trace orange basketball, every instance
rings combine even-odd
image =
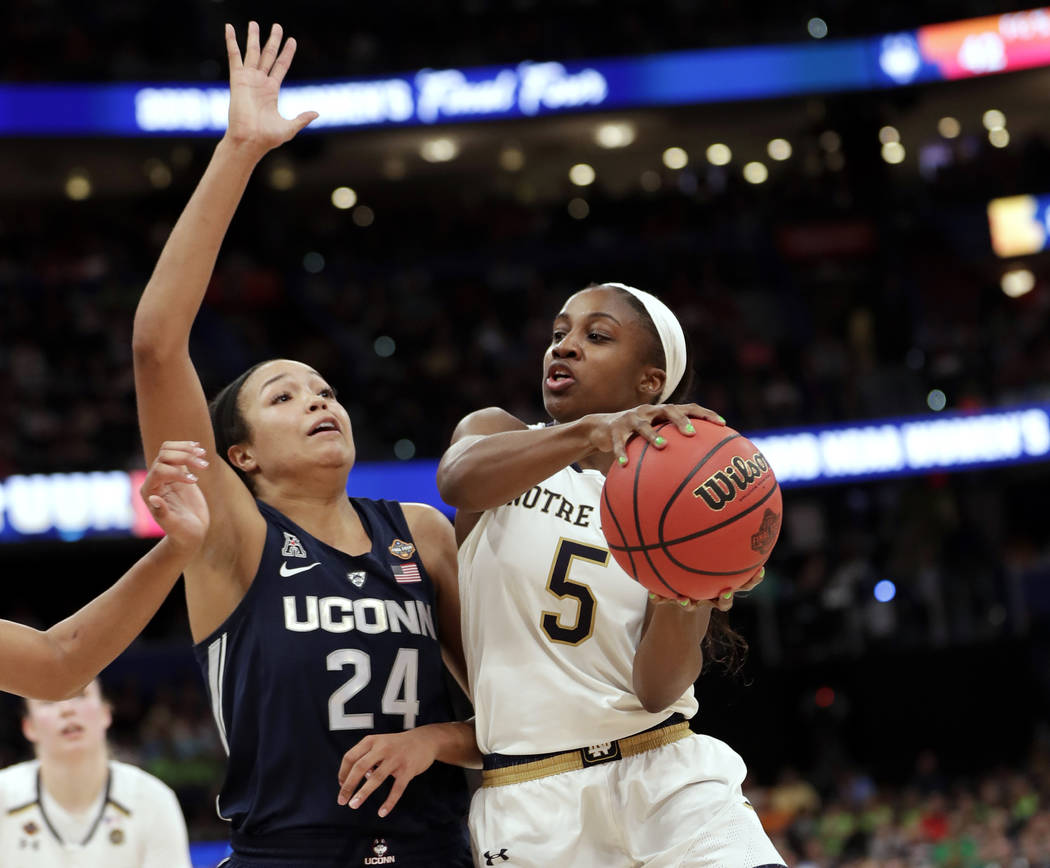
[[[722,590],[739,588],[766,562],[779,534],[782,512],[782,495],[776,479],[763,454],[736,430],[695,419],[696,435],[684,435],[670,422],[657,427],[668,442],[662,450],[637,435],[627,443],[628,465],[613,464],[605,483],[600,506],[602,529],[616,562],[650,591],[668,597],[678,595],[694,599],[714,599]]]

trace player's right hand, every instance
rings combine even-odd
[[[586,417],[591,424],[589,439],[596,452],[613,453],[614,459],[621,465],[627,465],[626,444],[629,438],[636,434],[647,439],[658,450],[666,445],[666,439],[660,435],[655,426],[665,422],[673,423],[687,437],[696,432],[691,419],[700,419],[719,425],[725,425],[725,420],[715,412],[694,403],[680,405],[670,404],[641,405],[632,409],[613,413],[592,414]]]
[[[190,468],[202,469],[208,466],[204,449],[195,441],[164,441],[140,489],[140,493],[151,514],[164,531],[171,544],[189,554],[197,553],[204,540],[209,526],[209,513],[206,501],[197,484],[197,477]]]
[[[296,49],[296,41],[290,37],[281,48],[283,32],[281,26],[275,23],[264,46],[260,48],[259,25],[253,21],[249,23],[245,52],[242,57],[234,28],[231,24],[225,24],[225,37],[230,69],[230,101],[228,126],[225,138],[240,145],[250,147],[257,151],[259,156],[291,139],[319,115],[315,112],[307,111],[290,120],[283,118],[278,111],[278,98],[281,84],[289,68]]]

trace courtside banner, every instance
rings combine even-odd
[[[321,114],[309,130],[404,126],[515,119],[562,113],[762,99],[813,93],[873,89],[958,79],[1050,65],[1050,8],[1039,9],[934,25],[868,38],[666,53],[631,58],[557,62],[523,62],[515,65],[456,69],[428,69],[391,77],[290,84],[282,88],[280,110],[287,118],[309,109]],[[225,130],[229,95],[225,84],[78,84],[0,85],[0,136],[212,136]]]
[[[981,412],[951,412],[814,427],[773,430],[746,434],[763,453],[784,488],[808,485],[852,483],[888,477],[962,471],[1050,460],[1050,404],[1035,404]],[[162,533],[137,494],[146,472],[142,471],[14,475],[0,481],[0,542],[52,539],[76,540],[86,537],[157,537]],[[436,486],[437,460],[359,463],[350,474],[347,489],[351,495],[432,504],[451,516],[452,510],[440,500]]]

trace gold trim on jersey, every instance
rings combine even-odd
[[[687,721],[648,731],[607,743],[565,752],[539,760],[508,767],[482,771],[482,786],[487,787],[505,786],[539,779],[643,753],[673,743],[689,736],[691,731]]]

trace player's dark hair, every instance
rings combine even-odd
[[[253,483],[244,472],[230,462],[228,452],[231,446],[247,441],[250,437],[250,430],[239,403],[239,397],[245,382],[258,368],[272,360],[266,360],[252,366],[224,387],[212,400],[208,406],[218,455],[231,466],[234,471],[254,495]]]
[[[619,287],[609,287],[617,290],[638,315],[643,325],[652,337],[647,357],[650,363],[666,371],[666,358],[660,336],[656,326],[641,300],[631,293]],[[685,338],[686,354],[685,366],[682,378],[674,390],[663,403],[685,403],[694,386],[695,374],[693,367],[693,351],[690,339],[683,329],[683,334]],[[654,396],[653,403],[659,402],[659,396]],[[592,284],[594,288],[602,284]]]
[[[735,674],[742,668],[748,649],[748,644],[745,638],[730,626],[727,613],[713,610],[708,630],[702,644],[705,667],[712,664],[722,666],[731,674]],[[649,362],[666,371],[666,359],[659,333],[651,317],[641,300],[631,293],[619,287],[609,287],[617,290],[637,313],[643,325],[651,336],[651,345],[647,355]],[[695,381],[695,372],[693,366],[693,349],[688,335],[683,328],[686,348],[686,359],[684,372],[680,382],[664,403],[674,404],[687,402]],[[659,402],[659,396],[655,396],[653,403]],[[593,288],[604,285],[592,284]]]

